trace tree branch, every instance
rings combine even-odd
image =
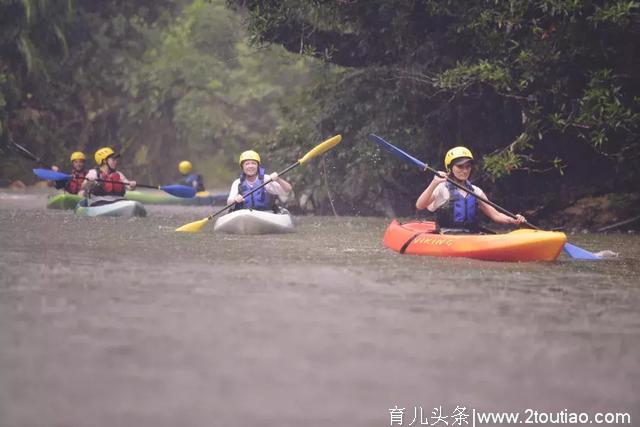
[[[367,37],[362,34],[352,34],[334,31],[321,30],[308,21],[289,16],[287,19],[273,20],[268,22],[262,21],[257,32],[258,39],[262,42],[281,44],[286,50],[297,54],[304,53],[322,60],[346,67],[362,67],[374,65],[388,65],[398,61],[401,51],[396,47],[392,49],[383,45],[378,38],[371,34]],[[228,3],[236,8],[242,8],[256,14],[260,8],[260,2],[243,0],[228,0]]]

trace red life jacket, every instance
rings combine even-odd
[[[71,174],[72,178],[66,182],[65,189],[68,193],[74,194],[78,194],[81,189],[82,184],[86,175],[86,170],[79,171],[73,170]]]
[[[111,181],[115,182],[110,182],[96,181],[97,185],[92,192],[94,195],[99,196],[111,195],[118,196],[124,196],[125,192],[125,184],[121,183],[120,174],[114,170],[107,173],[102,172],[99,168],[95,168],[99,179],[104,180]]]

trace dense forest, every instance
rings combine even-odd
[[[430,177],[400,163],[368,142],[365,135],[376,132],[424,161],[441,169],[444,152],[453,145],[467,145],[477,156],[476,182],[512,209],[522,209],[539,216],[585,197],[611,193],[626,195],[638,190],[640,147],[640,1],[523,0],[470,2],[459,0],[283,0],[141,1],[1,0],[0,5],[0,132],[2,156],[2,183],[28,176],[28,164],[9,152],[10,140],[24,144],[52,162],[63,163],[69,152],[77,148],[89,152],[102,145],[114,145],[128,158],[127,167],[137,178],[159,182],[175,176],[176,163],[190,157],[213,185],[222,188],[237,172],[234,159],[239,151],[252,146],[264,153],[272,169],[288,165],[315,143],[338,132],[345,142],[322,159],[291,175],[298,195],[313,201],[315,212],[413,214],[413,202]]]
[[[314,71],[306,64],[312,60],[286,52],[283,48],[250,47],[241,15],[228,9],[224,1],[5,1],[0,5],[0,56],[0,132],[3,143],[2,182],[17,178],[33,181],[28,172],[31,165],[7,151],[11,141],[24,145],[49,162],[67,165],[69,152],[79,149],[90,155],[99,147],[110,144],[125,156],[121,167],[140,180],[166,183],[176,178],[178,162],[189,158],[213,185],[225,183],[237,174],[237,153],[260,143],[285,123],[281,109],[290,99],[300,95],[306,81],[314,77]]]

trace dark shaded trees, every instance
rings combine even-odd
[[[0,2],[0,12],[5,24],[0,35],[0,143],[1,156],[0,182],[19,177],[30,181],[29,164],[7,151],[9,141],[14,140],[29,147],[51,163],[68,164],[67,155],[78,148],[90,154],[99,146],[112,145],[124,154],[126,161],[123,165],[134,176],[156,182],[171,180],[179,160],[190,157],[211,183],[217,180],[224,182],[237,173],[235,158],[240,150],[253,146],[281,124],[280,104],[298,92],[310,73],[307,60],[287,54],[282,48],[251,49],[245,41],[246,32],[238,15],[226,7],[223,0],[157,1],[125,1],[33,2],[36,8],[47,4],[47,12],[31,18],[31,3],[25,0]],[[26,56],[20,49],[22,37],[28,37],[33,48]]]
[[[120,145],[120,131],[127,102],[120,96],[131,69],[146,49],[144,33],[165,23],[173,8],[172,1],[109,1],[101,2],[85,1],[25,0],[19,1],[7,0],[0,3],[1,28],[0,39],[0,148],[5,155],[2,160],[2,177],[29,176],[21,173],[25,168],[13,158],[7,157],[9,142],[14,140],[29,146],[51,162],[64,162],[71,149],[91,149],[98,145]]]
[[[415,175],[404,173],[398,163],[389,168],[365,142],[365,134],[376,129],[424,159],[439,165],[445,147],[464,143],[484,156],[484,179],[490,182],[505,174],[514,174],[509,190],[518,191],[543,182],[583,191],[601,191],[606,188],[633,187],[640,153],[640,90],[639,65],[640,3],[632,1],[518,0],[504,1],[359,0],[313,1],[288,0],[229,0],[233,6],[247,11],[249,27],[257,43],[278,43],[290,51],[313,56],[336,66],[334,77],[317,83],[307,100],[315,114],[303,116],[299,110],[292,112],[291,121],[299,123],[297,131],[285,130],[286,140],[302,143],[304,134],[330,132],[332,127],[344,132],[350,140],[359,142],[337,162],[335,183],[338,195],[346,203],[355,198],[352,208],[377,206],[364,200],[385,200],[407,213],[409,204],[395,200],[398,193],[414,194],[422,184],[413,182]],[[545,177],[528,177],[524,172],[546,172]],[[568,172],[564,179],[558,173]]]

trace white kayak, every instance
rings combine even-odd
[[[214,231],[235,234],[274,234],[292,232],[294,231],[294,224],[292,216],[288,213],[278,214],[268,211],[262,211],[243,209],[225,215],[217,220],[214,227]]]
[[[144,207],[140,202],[127,200],[122,200],[98,206],[92,206],[88,207],[80,206],[76,208],[75,212],[77,216],[92,217],[100,217],[104,216],[119,217],[142,217],[146,216],[146,211]]]

